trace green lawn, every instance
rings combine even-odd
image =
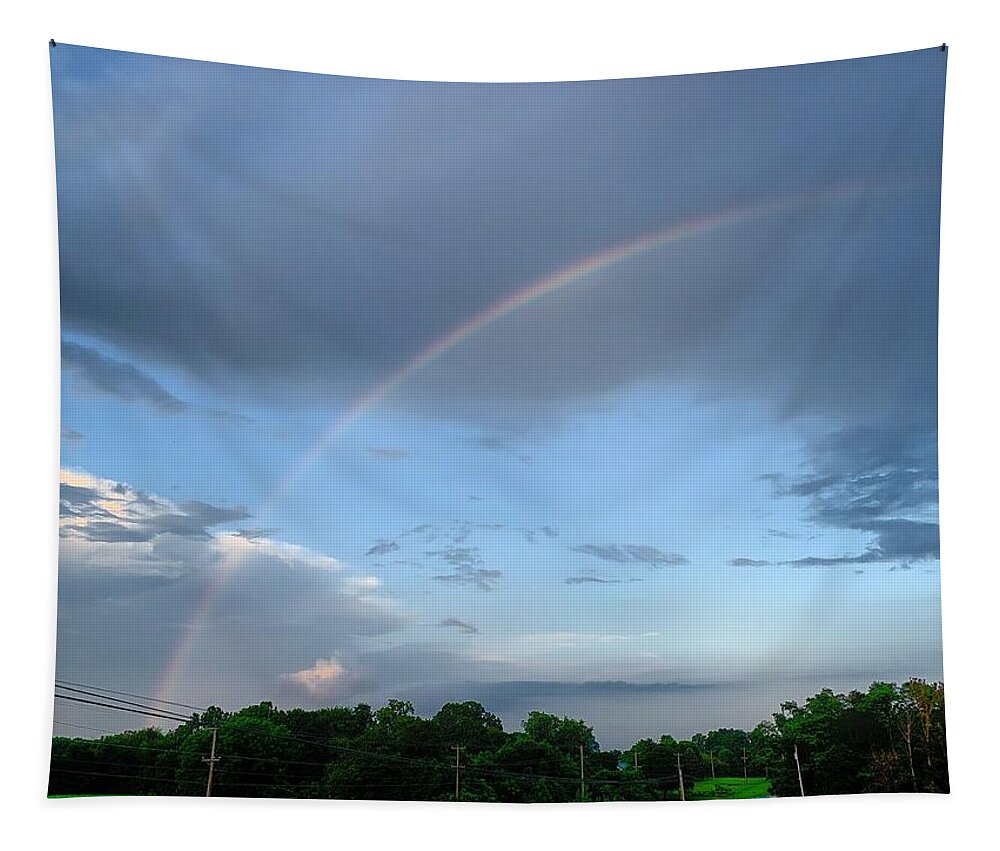
[[[697,800],[760,798],[767,797],[769,790],[769,780],[758,777],[750,777],[745,781],[743,777],[726,777],[714,779],[710,778],[697,781],[691,799]]]
[[[85,794],[50,794],[46,796],[49,799],[82,798],[83,797],[121,797],[125,795],[90,794],[83,793]]]

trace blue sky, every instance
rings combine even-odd
[[[641,736],[756,724],[786,699],[888,679],[942,677],[938,577],[936,409],[937,243],[945,53],[933,50],[844,62],[710,75],[554,84],[437,84],[330,77],[175,60],[60,45],[53,53],[63,340],[63,478],[57,666],[61,678],[230,709],[255,700],[310,706],[409,697],[425,712],[451,699],[480,698],[513,728],[533,708],[587,717],[603,743],[623,746]],[[504,316],[423,368],[362,416],[293,481],[288,473],[356,398],[447,333],[541,278],[643,234],[777,200],[783,204],[612,265]],[[58,718],[121,726],[129,721],[61,708]]]

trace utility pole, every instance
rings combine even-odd
[[[455,764],[455,801],[460,801],[460,753],[464,748],[458,745],[453,745],[452,748],[456,753]]]
[[[584,745],[580,743],[579,748],[580,776],[580,800],[582,803],[585,799],[584,768]]]
[[[743,759],[744,781],[744,785],[748,785],[747,758],[746,749],[744,746],[743,751]]]
[[[680,751],[678,749],[677,756],[677,766],[679,782],[680,796],[681,801],[686,801],[685,793]]]
[[[713,781],[717,780],[716,779],[716,774],[714,760],[714,751],[710,751],[711,770],[712,774]]]
[[[212,728],[211,756],[207,758],[202,757],[202,761],[207,763],[209,767],[206,790],[206,797],[211,797],[214,771],[215,764],[221,760],[216,756],[217,734],[217,728]]]
[[[797,742],[794,745],[794,757],[796,764],[801,796],[805,796],[804,788],[799,757],[797,746]]]

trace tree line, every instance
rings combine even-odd
[[[949,792],[945,732],[943,685],[915,678],[901,684],[875,682],[867,690],[838,694],[826,688],[801,703],[784,702],[779,712],[750,731],[724,728],[679,741],[670,736],[642,739],[626,750],[603,749],[585,721],[532,711],[517,732],[506,732],[499,718],[475,701],[447,703],[431,718],[420,717],[408,701],[392,700],[377,710],[366,704],[310,710],[278,708],[267,702],[231,713],[212,706],[169,732],[151,728],[94,738],[53,737],[49,794],[205,795],[213,736],[219,761],[213,766],[213,796],[361,799],[455,800],[481,801],[536,802],[671,800],[681,797],[681,776],[687,800],[700,782],[715,777],[767,778],[772,796],[844,794],[868,792]]]

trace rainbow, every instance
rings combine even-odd
[[[516,312],[554,293],[583,281],[596,274],[645,254],[728,227],[748,222],[802,205],[853,198],[858,192],[884,188],[887,181],[854,181],[801,194],[781,197],[727,210],[674,225],[613,246],[545,276],[489,306],[435,340],[397,369],[383,378],[357,397],[305,451],[266,498],[256,514],[259,521],[267,516],[293,485],[322,457],[326,450],[358,421],[408,380],[480,332]],[[234,566],[228,556],[220,564],[161,677],[156,690],[157,699],[170,697],[175,680],[190,654],[198,634],[211,613],[214,601]],[[893,184],[912,182],[898,177]]]

